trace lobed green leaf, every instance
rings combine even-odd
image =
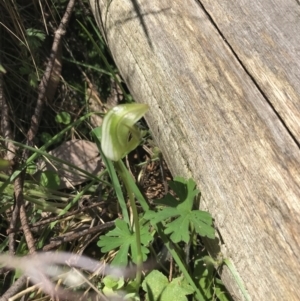
[[[101,248],[101,252],[106,253],[112,250],[119,249],[117,254],[111,264],[117,265],[121,265],[123,266],[128,264],[128,259],[129,249],[131,252],[132,260],[135,264],[137,261],[137,245],[135,233],[130,230],[128,224],[123,220],[118,219],[114,222],[116,227],[105,235],[100,237],[100,239],[97,244]],[[143,261],[147,260],[147,255],[149,252],[147,246],[150,242],[152,240],[152,236],[149,232],[148,225],[141,225],[141,238]]]
[[[186,180],[177,176],[173,181],[169,182],[169,185],[179,198],[178,201],[173,195],[169,194],[161,200],[155,202],[165,205],[170,206],[157,211],[158,212],[150,211],[146,212],[145,219],[149,220],[153,225],[166,220],[165,234],[171,234],[170,237],[173,242],[177,243],[181,241],[188,243],[190,238],[190,227],[192,225],[196,233],[202,236],[206,236],[213,239],[215,234],[214,226],[212,225],[213,221],[211,215],[207,212],[199,210],[193,210],[194,199],[200,193],[196,188],[195,190],[196,184],[192,179]],[[169,221],[172,217],[173,221]]]
[[[157,270],[154,270],[148,274],[142,284],[142,288],[146,291],[146,300],[149,301],[183,301],[188,300],[186,296],[194,293],[194,289],[181,277],[175,278],[169,283],[167,277]]]

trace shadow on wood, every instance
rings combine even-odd
[[[220,246],[224,255],[232,260],[253,300],[300,300],[298,284],[300,277],[300,125],[300,7],[296,0],[254,1],[242,4],[235,1],[165,1],[128,0],[96,1],[90,0],[95,17],[123,77],[136,101],[149,104],[151,109],[147,120],[154,136],[173,174],[195,178],[203,194],[202,207],[212,213],[225,244]],[[243,299],[229,272],[224,268],[222,279],[237,300]]]

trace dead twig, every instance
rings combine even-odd
[[[10,222],[9,228],[7,231],[9,234],[8,233],[9,243],[9,251],[10,255],[14,255],[15,253],[15,233],[11,232],[9,233],[10,228],[11,229],[15,229],[16,227],[19,216],[20,209],[19,206],[16,205],[16,201],[15,203],[14,210],[13,210]]]
[[[10,228],[15,228],[18,218],[19,213],[21,218],[22,227],[27,230],[29,229],[23,200],[23,186],[22,179],[25,173],[21,173],[21,175],[16,179],[14,183],[15,201],[15,207],[13,211],[12,216],[10,223]],[[1,128],[5,138],[12,141],[13,137],[11,128],[8,117],[9,113],[8,106],[5,98],[3,92],[3,77],[0,73],[0,99],[2,107],[1,124]],[[13,161],[15,154],[15,148],[13,143],[7,141],[6,143],[8,151],[7,152],[7,158]],[[9,250],[10,254],[14,255],[15,251],[15,237],[14,233],[9,233]],[[24,230],[25,236],[29,247],[30,253],[34,253],[34,245],[32,236],[30,230],[27,234]]]
[[[31,229],[45,225],[49,224],[50,223],[64,219],[89,210],[95,207],[97,207],[101,206],[101,203],[94,203],[90,205],[83,208],[78,209],[72,212],[70,212],[60,216],[51,217],[41,221],[35,223],[30,225],[30,229]],[[15,233],[20,231],[24,229],[23,228],[21,225],[21,227],[17,229],[13,229],[11,228],[6,231],[9,233]]]
[[[36,253],[36,249],[34,244],[34,240],[31,232],[29,228],[28,223],[27,217],[24,204],[23,193],[23,184],[24,172],[22,172],[20,176],[16,178],[16,179],[14,183],[15,206],[14,212],[19,210],[21,223],[26,241],[29,249],[30,254],[32,254]]]
[[[15,147],[13,143],[8,140],[13,140],[13,136],[12,131],[10,124],[9,117],[9,109],[5,96],[4,92],[3,79],[3,74],[4,73],[0,72],[0,104],[1,112],[0,110],[1,122],[1,132],[5,140],[6,138],[7,140],[5,143],[7,150],[5,158],[6,159],[12,162],[15,156]]]
[[[7,150],[5,158],[13,162],[15,155],[15,146],[11,141],[13,140],[13,136],[11,126],[9,120],[9,108],[5,97],[3,83],[3,73],[0,72],[0,91],[1,125],[1,132],[3,136],[7,140],[5,143]],[[10,222],[10,228],[15,228],[16,226],[19,214],[19,207],[15,206],[12,215]],[[15,233],[11,233],[9,236],[9,253],[14,256],[15,250]],[[12,172],[12,170],[9,171]]]
[[[66,10],[62,19],[59,26],[55,32],[49,60],[44,74],[38,88],[38,97],[37,102],[34,113],[31,120],[31,125],[29,130],[27,134],[27,139],[29,146],[32,142],[37,133],[39,124],[41,119],[44,102],[48,85],[50,80],[53,67],[55,63],[55,59],[57,58],[58,51],[59,51],[62,39],[66,32],[67,25],[69,21],[76,1],[74,0],[70,0],[67,6]]]
[[[56,240],[45,246],[44,246],[42,250],[44,251],[48,251],[53,249],[54,248],[59,246],[64,243],[69,242],[76,240],[81,237],[86,235],[93,234],[101,232],[110,228],[114,225],[114,221],[99,225],[92,228],[83,230],[78,233],[67,234],[59,237],[54,238],[56,239]]]
[[[23,275],[16,281],[14,283],[0,298],[0,301],[8,301],[11,296],[13,296],[19,292],[26,283],[27,281],[27,277],[24,275]]]

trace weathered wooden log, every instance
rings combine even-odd
[[[211,212],[224,243],[220,248],[223,254],[232,260],[250,295],[253,300],[300,300],[300,291],[298,285],[300,278],[300,44],[300,6],[297,0],[233,1],[185,0],[177,1],[155,0],[90,0],[94,15],[123,77],[136,101],[150,104],[151,111],[146,118],[173,174],[195,178],[202,192],[202,207]],[[236,299],[244,299],[229,272],[225,268],[221,277]]]

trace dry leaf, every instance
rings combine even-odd
[[[58,147],[48,153],[53,156],[70,163],[96,176],[103,168],[102,161],[99,155],[99,152],[96,144],[86,140],[75,140],[64,142]],[[49,163],[45,158],[38,162],[38,171],[57,171],[61,181],[59,189],[66,188],[70,188],[73,186],[81,184],[88,180],[87,176],[67,165],[56,162],[52,160]]]

